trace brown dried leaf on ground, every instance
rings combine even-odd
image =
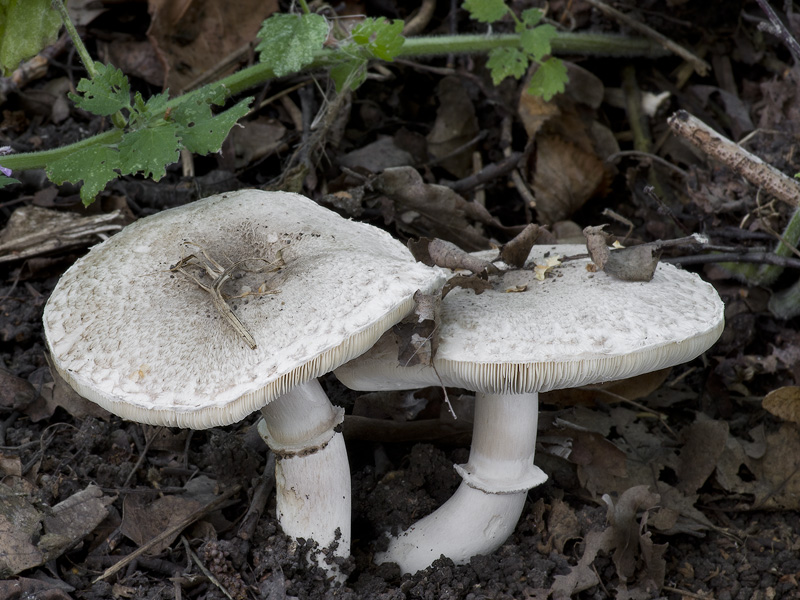
[[[762,402],[763,408],[772,414],[784,420],[800,424],[800,386],[785,386],[780,388],[773,390],[766,395]]]
[[[178,524],[215,498],[213,491],[216,483],[207,477],[201,475],[187,484],[188,493],[178,496],[164,496],[152,501],[139,495],[132,494],[125,497],[123,504],[123,516],[120,529],[123,534],[140,546],[145,544],[174,525]],[[156,555],[170,546],[181,532],[176,530],[173,535],[148,548],[147,555]]]
[[[726,445],[729,433],[729,428],[726,422],[707,419],[697,421],[683,430],[681,434],[683,441],[677,473],[679,480],[676,489],[685,494],[694,494],[707,480],[713,473],[718,460]]]
[[[427,137],[429,154],[435,159],[439,160],[439,164],[458,178],[463,178],[470,173],[472,161],[471,156],[471,148],[464,146],[478,135],[479,129],[474,106],[461,79],[454,76],[446,76],[440,82],[437,88],[439,107],[433,127]],[[462,151],[454,153],[463,147]]]
[[[388,222],[394,221],[399,229],[409,234],[421,237],[439,238],[453,242],[465,250],[470,251],[489,248],[489,239],[472,223],[476,222],[501,228],[503,226],[491,216],[486,209],[474,202],[467,201],[451,189],[441,185],[425,183],[420,175],[415,169],[408,167],[399,167],[386,170],[372,180],[370,186],[373,190],[386,197],[385,217]]]
[[[91,485],[45,511],[40,510],[33,501],[35,491],[25,481],[9,477],[16,482],[15,488],[0,482],[0,578],[6,578],[22,571],[42,564],[61,555],[93,531],[108,514],[107,505],[111,502],[97,486]]]
[[[744,510],[800,510],[800,431],[794,423],[784,423],[778,431],[767,433],[764,440],[765,445],[761,454],[761,444],[753,445],[733,437],[729,438],[725,451],[721,454],[716,470],[716,480],[727,491],[748,496],[753,502],[742,502],[738,508]]]
[[[628,595],[635,593],[637,597],[651,597],[663,586],[666,564],[663,556],[667,545],[653,545],[650,532],[646,530],[648,512],[658,505],[659,495],[650,492],[646,486],[636,486],[624,492],[616,503],[609,497],[604,498],[608,506],[608,526],[603,532],[593,531],[586,535],[583,555],[576,566],[572,568],[569,574],[555,576],[551,590],[554,600],[566,599],[599,583],[599,579],[592,564],[599,553],[612,553],[619,580],[618,589]],[[637,519],[637,513],[644,511],[641,519]],[[636,581],[631,587],[627,584],[632,580]],[[606,587],[614,587],[610,582],[606,582]]]
[[[604,90],[602,82],[583,68],[568,63],[569,82],[564,93],[556,96],[548,102],[525,93],[520,96],[518,112],[529,137],[536,140],[536,152],[532,154],[529,163],[539,223],[550,224],[568,218],[591,198],[605,195],[615,169],[602,161],[620,150],[613,136],[606,127],[597,121],[596,110],[602,101]]]
[[[152,19],[147,35],[165,65],[165,77],[162,85],[176,95],[186,90],[185,86],[234,52],[250,43],[255,37],[263,20],[278,10],[277,0],[245,0],[238,2],[228,2],[224,0],[184,0],[180,2],[171,2],[167,0],[148,0],[148,10]],[[238,64],[233,61],[228,69],[231,73]],[[227,71],[218,75],[226,75]]]

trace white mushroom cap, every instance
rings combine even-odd
[[[438,327],[438,348],[433,369],[423,366],[398,366],[396,343],[390,331],[369,352],[336,370],[337,377],[348,387],[359,390],[404,389],[441,383],[485,393],[516,394],[547,391],[625,378],[683,363],[700,355],[718,339],[723,329],[723,304],[713,287],[693,274],[661,262],[650,282],[623,282],[603,272],[588,272],[589,259],[566,262],[552,270],[543,282],[535,279],[531,266],[545,262],[544,254],[565,256],[586,253],[583,245],[534,246],[524,269],[507,271],[493,282],[493,289],[477,294],[470,289],[455,288],[443,299]],[[526,291],[510,292],[519,286],[526,286]]]
[[[44,326],[47,343],[57,370],[78,393],[122,417],[150,424],[202,428],[233,423],[303,382],[319,376],[366,351],[384,331],[412,310],[414,292],[441,285],[440,273],[415,262],[405,247],[386,233],[369,225],[349,221],[297,194],[246,190],[215,196],[139,220],[92,249],[63,275],[44,309]],[[214,307],[209,294],[183,274],[169,270],[183,257],[202,248],[224,267],[246,260],[222,290],[231,296],[250,294],[226,301],[256,341],[257,348],[251,349]],[[268,273],[263,260],[276,261],[280,251],[285,267]],[[274,293],[258,293],[260,287]]]

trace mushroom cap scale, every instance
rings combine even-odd
[[[690,361],[710,347],[722,333],[724,305],[713,287],[693,274],[661,262],[650,282],[630,282],[618,280],[603,272],[588,272],[589,259],[570,260],[555,268],[542,282],[535,279],[532,266],[544,262],[545,254],[572,255],[586,253],[583,245],[534,246],[524,269],[507,271],[492,281],[494,288],[477,295],[470,289],[454,288],[442,302],[438,327],[438,347],[433,370],[422,365],[403,367],[397,365],[396,343],[390,331],[368,353],[336,370],[337,377],[350,388],[367,390],[404,389],[441,383],[486,393],[531,393],[620,379]],[[522,292],[506,291],[525,288]]]
[[[198,428],[234,423],[297,385],[325,373],[364,352],[387,329],[411,310],[416,289],[426,291],[441,284],[441,274],[415,262],[404,246],[380,229],[345,219],[297,194],[246,190],[215,196],[142,219],[92,249],[63,275],[44,310],[46,340],[57,370],[79,394],[123,417],[143,423]],[[211,295],[185,274],[171,269],[190,254],[210,257],[232,275],[222,288],[227,303],[257,343],[253,350],[213,306]],[[201,283],[210,287],[213,278],[195,266],[186,268]]]

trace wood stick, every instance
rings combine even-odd
[[[92,583],[96,583],[114,574],[146,552],[150,548],[168,538],[178,533],[191,524],[217,509],[230,498],[236,494],[241,490],[241,486],[237,484],[206,505],[195,511],[177,523],[156,536],[130,554],[126,556],[95,579]]]
[[[685,111],[679,110],[668,119],[668,123],[673,132],[689,141],[709,156],[723,163],[776,198],[795,207],[800,207],[800,185],[796,181],[715,131],[698,119]]]

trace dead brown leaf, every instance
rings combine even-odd
[[[728,436],[728,424],[722,421],[708,420],[700,420],[684,429],[682,433],[683,443],[680,453],[680,462],[677,472],[679,479],[677,487],[683,494],[694,494],[706,481],[713,473],[719,457],[725,449]]]
[[[224,0],[182,0],[175,2],[168,0],[148,0],[148,10],[151,16],[151,24],[147,34],[149,39],[164,63],[165,77],[161,85],[176,94],[186,91],[187,85],[234,52],[250,43],[255,37],[263,20],[278,10],[277,0],[245,0],[237,2],[228,2]],[[237,66],[236,61],[232,61],[228,70],[232,72]],[[228,71],[217,74],[223,76]]]
[[[120,531],[127,537],[140,546],[146,543],[170,527],[182,521],[201,507],[202,503],[196,500],[179,496],[165,496],[152,501],[135,494],[130,494],[123,500],[123,515]],[[148,555],[157,555],[172,544],[181,532],[177,530],[173,535],[148,549]]]
[[[661,250],[657,243],[648,243],[630,247],[612,250],[609,254],[603,270],[613,276],[624,281],[636,281],[647,282],[652,280],[653,276],[661,255]]]
[[[790,421],[796,423],[800,423],[800,386],[785,386],[780,388],[773,390],[766,395],[762,402],[762,407],[775,416],[786,421]]]
[[[437,88],[439,106],[433,127],[427,138],[429,154],[443,167],[459,178],[467,176],[471,170],[471,147],[465,146],[478,135],[479,129],[474,106],[461,79],[454,76],[445,76],[440,82]]]
[[[575,144],[555,136],[539,136],[537,140],[535,153],[532,157],[530,168],[533,174],[532,187],[536,200],[536,210],[539,222],[543,224],[548,224],[567,219],[583,206],[587,201],[603,191],[606,183],[606,174],[603,161],[591,151],[586,151]]]
[[[565,544],[571,540],[577,539],[581,537],[581,531],[579,522],[574,510],[565,501],[558,499],[553,499],[547,519],[547,532],[550,537],[553,547],[559,554],[563,554]]]
[[[516,236],[502,247],[500,253],[500,257],[503,261],[512,266],[518,268],[523,267],[530,253],[530,251],[539,236],[541,229],[537,224],[529,224]]]
[[[399,229],[413,235],[421,237],[440,238],[457,244],[462,248],[469,251],[489,248],[489,241],[472,221],[503,228],[483,207],[476,203],[467,201],[451,189],[441,185],[425,183],[420,175],[415,169],[408,167],[398,167],[385,170],[371,181],[370,187],[387,198],[391,208],[387,215],[387,221],[394,221]]]

